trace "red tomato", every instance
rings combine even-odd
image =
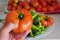
[[[48,25],[46,26],[51,26],[51,24],[48,20],[47,23]]]
[[[30,6],[29,5],[25,5],[24,8],[28,10],[30,9]]]
[[[57,4],[58,3],[52,3],[52,5],[55,9],[56,11],[58,7]]]
[[[58,8],[60,8],[60,3],[57,4]]]
[[[48,6],[48,11],[53,12],[55,10],[54,6]]]
[[[34,7],[30,7],[30,10],[35,10],[35,8]]]
[[[17,7],[18,12],[19,11],[23,8],[19,5],[18,7]]]
[[[37,1],[33,1],[32,4],[32,6],[36,8],[39,4],[39,2]]]
[[[13,0],[9,0],[8,5],[12,5],[13,4]]]
[[[16,9],[17,8],[13,7],[12,6],[11,11],[16,10]]]
[[[46,8],[47,4],[46,0],[40,0],[40,2],[44,8],[45,6]]]
[[[43,7],[42,8],[42,12],[47,12],[47,8]]]
[[[52,24],[51,25],[55,22],[54,21],[52,17],[48,17],[48,21]]]
[[[45,0],[50,4],[51,4],[52,0]]]
[[[13,5],[12,6],[17,8],[17,3],[13,3]]]
[[[41,20],[42,25],[46,27],[47,25],[47,21],[43,20]]]
[[[39,12],[41,11],[42,5],[38,5],[40,6],[37,6],[36,11]]]
[[[28,2],[24,1],[25,2],[21,2],[20,5],[23,6],[28,5]]]
[[[9,4],[7,8],[8,10],[9,11],[10,11],[12,6],[10,5]]]
[[[42,11],[41,10],[41,8],[37,7],[36,10],[38,12]]]

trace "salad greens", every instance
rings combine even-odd
[[[45,28],[44,27],[41,23],[40,20],[41,20],[40,15],[35,12],[36,11],[30,10],[31,15],[32,13],[33,20],[33,24],[31,30],[31,31],[28,36],[33,37],[34,37],[39,34],[43,34],[45,32]]]
[[[30,10],[31,15],[32,13],[32,17],[33,19],[39,14],[35,14],[37,13],[33,10]]]

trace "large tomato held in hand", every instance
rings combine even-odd
[[[20,33],[30,29],[31,28],[33,23],[32,16],[30,12],[24,9],[21,9],[19,13],[17,10],[12,11],[8,13],[5,21],[5,25],[11,22],[14,23],[18,22],[18,28],[14,29],[13,32],[16,33]]]

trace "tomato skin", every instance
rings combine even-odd
[[[47,12],[47,8],[43,7],[42,8],[42,12]]]
[[[37,1],[33,1],[32,4],[32,5],[35,9],[38,5],[39,7],[39,2]]]
[[[30,6],[29,5],[25,5],[24,8],[28,10],[30,9]]]
[[[47,7],[48,11],[52,12],[56,10],[55,9],[54,6],[49,6]]]
[[[17,8],[18,12],[21,12],[19,11],[23,8],[19,5]]]
[[[12,6],[11,11],[16,10],[16,9],[17,8],[13,7]]]
[[[33,23],[32,19],[32,15],[27,13],[29,12],[24,10],[23,11],[25,15],[22,21],[21,19],[19,23],[21,25],[18,25],[23,27],[20,27],[20,32],[22,32],[27,29],[28,30],[32,27],[32,23]]]
[[[43,26],[47,26],[47,20],[46,22],[43,18],[43,20],[41,20],[41,22]]]
[[[51,26],[51,24],[48,20],[47,23],[48,25],[46,26]]]
[[[51,24],[51,26],[54,22],[54,21],[52,17],[48,17],[49,19],[48,20]]]
[[[10,5],[7,6],[8,11],[10,11],[12,6]]]
[[[18,28],[13,29],[14,34],[15,33],[19,33],[23,32],[27,30],[30,30],[32,26],[33,22],[31,13],[28,11],[24,9],[21,9],[20,12],[17,12],[19,11],[15,11],[15,10],[10,12],[10,14],[9,12],[6,18],[5,23],[6,24],[7,24],[11,22],[13,23],[17,23],[18,21]],[[23,16],[24,15],[22,19],[19,19],[18,17],[20,13],[21,12],[23,12]]]
[[[14,2],[12,6],[16,8],[17,8],[17,4],[15,3]]]

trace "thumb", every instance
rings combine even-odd
[[[4,31],[9,33],[9,32],[13,30],[13,29],[18,27],[18,23],[9,23],[7,26],[2,29]]]

